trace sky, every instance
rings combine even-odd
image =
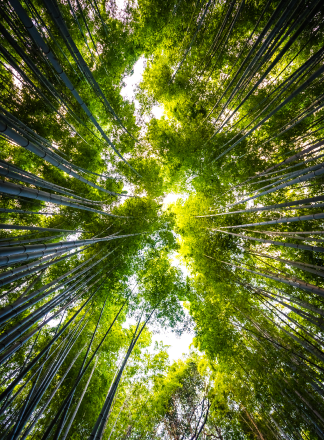
[[[192,342],[193,337],[192,334],[185,333],[180,336],[178,336],[171,332],[166,332],[158,334],[152,336],[152,344],[154,344],[156,340],[157,342],[162,341],[164,345],[168,345],[169,347],[167,350],[169,355],[170,363],[172,363],[183,357],[185,355],[189,353],[190,345]]]
[[[142,80],[143,73],[145,69],[146,64],[146,60],[144,57],[140,57],[138,61],[134,64],[133,69],[133,75],[125,77],[123,81],[126,85],[121,89],[121,96],[125,99],[135,102],[135,109],[138,111],[140,108],[140,104],[135,98],[136,88]],[[152,114],[156,119],[160,119],[163,116],[164,112],[163,106],[155,105],[152,109]]]
[[[186,332],[179,336],[172,332],[167,330],[163,330],[158,333],[152,335],[152,349],[156,343],[162,341],[164,345],[169,346],[167,350],[169,357],[171,363],[181,358],[183,354],[185,355],[189,353],[190,349],[190,345],[192,342],[193,334]],[[178,253],[175,252],[170,256],[171,264],[181,270],[181,271],[185,277],[190,275],[190,273],[184,264],[180,261]],[[137,320],[133,317],[127,317],[123,327],[127,328],[131,325],[135,325]],[[132,288],[136,286],[136,282],[135,279],[129,279],[129,286]],[[188,315],[188,311],[184,309],[186,315]],[[148,323],[148,327],[150,330],[150,326]]]
[[[170,331],[163,331],[158,334],[154,334],[152,338],[152,345],[154,346],[155,342],[162,341],[164,345],[169,345],[168,351],[170,362],[177,360],[182,357],[183,354],[188,354],[190,344],[192,343],[193,335],[188,333],[183,333],[180,337]],[[125,99],[134,102],[136,111],[139,111],[140,105],[135,97],[136,89],[139,84],[142,80],[143,75],[146,65],[146,60],[144,57],[140,57],[133,67],[133,74],[124,78],[123,81],[125,85],[121,90],[121,96]],[[163,200],[163,209],[165,209],[171,204],[176,202],[180,198],[185,199],[187,194],[181,194],[169,193]],[[180,269],[185,276],[190,275],[187,269],[179,260],[175,252],[171,257],[171,263]],[[162,117],[164,113],[163,105],[157,105],[152,108],[152,116],[158,119]],[[127,319],[125,324],[126,326],[133,324],[132,320]],[[149,122],[148,118],[145,122]],[[124,3],[120,0],[119,3]]]
[[[176,360],[182,357],[183,354],[188,354],[190,349],[190,345],[192,342],[193,336],[194,335],[186,332],[179,336],[169,331],[165,331],[158,334],[152,336],[152,340],[153,344],[156,341],[162,341],[164,345],[169,345],[168,352],[171,363]],[[181,270],[181,271],[185,277],[190,275],[190,274],[187,268],[179,259],[178,253],[174,252],[171,256],[171,264]],[[186,315],[188,313],[185,308]]]
[[[173,333],[165,331],[165,332],[158,334],[153,336],[153,342],[158,341],[162,341],[164,345],[170,345],[168,352],[171,363],[172,362],[182,357],[182,354],[189,354],[190,344],[192,343],[193,335],[188,333],[183,333],[180,337]],[[171,204],[175,203],[179,199],[186,199],[188,195],[184,194],[170,193],[164,197],[163,202],[163,209],[165,209]],[[171,264],[181,270],[181,271],[185,277],[190,276],[190,273],[185,265],[180,261],[178,252],[174,252],[171,256]]]
[[[180,336],[167,330],[163,330],[159,332],[161,333],[153,334],[152,339],[152,349],[154,346],[155,342],[163,341],[163,345],[169,346],[167,350],[169,355],[170,363],[179,359],[184,355],[189,354],[190,348],[193,338],[193,334],[185,332]],[[177,252],[173,252],[170,256],[171,264],[181,270],[184,277],[190,276],[190,273],[187,267],[180,261],[180,257]],[[177,194],[171,193],[166,196],[163,201],[164,210],[170,204],[175,202],[180,198],[185,198],[185,194]],[[135,324],[135,318],[127,318],[124,327],[127,328],[131,325]],[[188,315],[187,309],[184,309],[186,314]],[[131,283],[130,286],[133,286],[131,279]],[[149,323],[147,328],[150,328]]]
[[[152,342],[151,346],[153,350],[156,341],[157,342],[163,341],[163,345],[168,346],[167,351],[169,356],[170,364],[180,359],[185,355],[189,354],[190,349],[190,345],[193,341],[193,334],[185,332],[180,336],[179,336],[172,332],[167,330],[163,330],[158,333],[152,335]],[[126,319],[126,321],[122,327],[127,328],[131,325],[136,325],[136,320],[132,317]],[[150,331],[149,322],[147,326]]]

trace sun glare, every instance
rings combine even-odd
[[[168,193],[164,198],[162,203],[163,205],[163,209],[167,209],[168,206],[172,204],[175,204],[179,199],[186,200],[188,196],[187,194],[181,193]]]

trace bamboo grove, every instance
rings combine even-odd
[[[165,0],[145,0],[118,2],[111,0],[2,0],[0,7],[0,197],[0,430],[2,439],[175,440],[303,440],[324,439],[324,235],[324,93],[324,6],[321,0]],[[155,332],[192,333],[190,353],[170,363],[166,345],[153,342]],[[123,89],[141,61],[145,68],[133,96],[125,96]],[[175,254],[188,269],[189,277],[173,262]],[[178,195],[175,203],[165,204],[168,194]],[[154,116],[157,105],[162,116]]]

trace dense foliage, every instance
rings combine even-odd
[[[130,0],[121,5],[113,0],[2,0],[0,11],[0,198],[0,382],[0,432],[3,439],[175,440],[324,439],[324,284],[323,280],[324,132],[324,7],[320,0],[187,0]],[[179,335],[190,330],[194,336],[190,353],[171,364],[163,342],[153,344],[153,334],[169,330]],[[124,98],[124,86],[140,62],[146,65],[135,95]],[[189,271],[188,278],[173,262],[176,254]],[[165,205],[166,195],[178,195],[176,203]],[[163,116],[153,117],[157,105]]]

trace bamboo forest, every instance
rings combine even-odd
[[[0,0],[0,439],[13,440],[324,440],[324,0]]]

